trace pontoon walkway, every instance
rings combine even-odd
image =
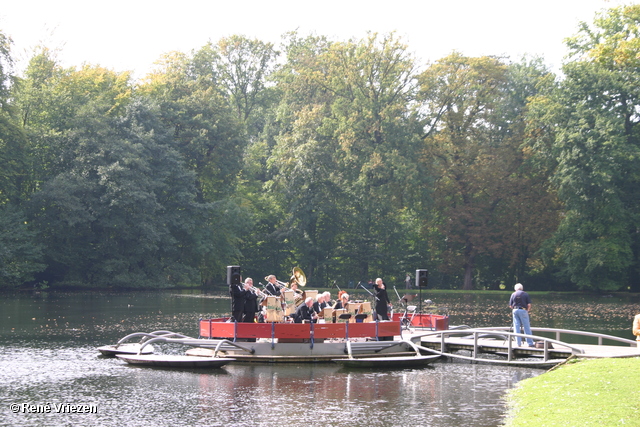
[[[608,335],[589,332],[549,328],[532,328],[533,333],[543,333],[554,337],[512,333],[508,327],[497,328],[457,329],[420,333],[419,344],[426,352],[452,358],[484,363],[520,365],[551,366],[562,362],[570,357],[587,358],[618,357],[640,357],[640,350],[637,346],[636,341]],[[566,337],[571,337],[571,341],[576,341],[576,337],[589,337],[597,339],[597,344],[579,344],[562,341]],[[540,342],[540,348],[531,348],[526,345],[526,337],[532,338],[536,342]],[[518,347],[516,343],[516,336],[522,337],[523,345]],[[604,341],[619,343],[619,345],[605,345]],[[583,342],[589,339],[581,338]],[[414,338],[414,342],[418,343],[418,340]]]

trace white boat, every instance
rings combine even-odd
[[[137,354],[152,354],[154,351],[154,347],[150,345],[146,346],[142,349],[142,344],[138,343],[125,343],[118,345],[107,345],[98,347],[98,351],[104,356],[112,357],[117,355],[128,354],[134,355]]]
[[[160,354],[142,355],[132,355],[118,354],[117,357],[132,365],[136,365],[158,367],[166,367],[186,369],[197,368],[218,368],[236,360],[231,358],[203,357],[179,355],[164,355]]]

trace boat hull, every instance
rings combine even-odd
[[[133,354],[131,355],[139,354],[141,349],[142,345],[138,343],[125,343],[118,345],[109,345],[98,347],[98,349],[103,356],[114,357],[120,354]],[[152,345],[146,345],[142,350],[142,354],[149,354],[153,353],[154,349]]]
[[[197,368],[216,368],[221,367],[235,360],[231,358],[200,357],[192,356],[170,355],[128,355],[120,354],[116,356],[126,362],[133,365],[157,367],[164,367],[190,369]]]
[[[239,342],[229,345],[219,340],[202,340],[200,344],[194,342],[190,343],[196,348],[187,350],[186,355],[210,357],[214,355],[233,358],[240,362],[278,363],[331,362],[335,359],[354,357],[395,357],[416,355],[416,352],[410,344],[404,341],[376,341],[316,343],[273,343],[265,341],[259,342]]]

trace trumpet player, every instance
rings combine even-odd
[[[254,322],[255,315],[258,309],[257,307],[258,303],[258,298],[260,291],[256,288],[253,287],[253,282],[252,278],[247,278],[244,283],[245,296],[244,311],[244,318],[243,322],[247,322],[250,323]]]
[[[237,322],[242,322],[244,314],[245,298],[247,291],[244,289],[244,285],[238,284],[229,284],[229,290],[231,297],[231,303],[232,321]]]
[[[269,275],[266,279],[268,283],[267,284],[265,288],[266,291],[269,295],[274,296],[279,296],[281,295],[279,283],[277,280],[275,275]]]

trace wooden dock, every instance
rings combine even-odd
[[[608,335],[579,331],[543,328],[532,328],[532,334],[543,332],[554,337],[521,334],[510,332],[509,328],[480,328],[478,329],[462,329],[434,331],[411,338],[425,353],[438,354],[445,357],[467,360],[480,363],[487,363],[546,367],[561,363],[570,358],[640,357],[640,350],[635,341]],[[598,344],[590,344],[568,343],[562,340],[566,336],[592,337],[585,340],[597,338]],[[526,345],[526,338],[530,338],[540,346],[538,348]],[[524,345],[517,346],[516,339],[520,335]],[[610,346],[604,343],[611,342]]]

